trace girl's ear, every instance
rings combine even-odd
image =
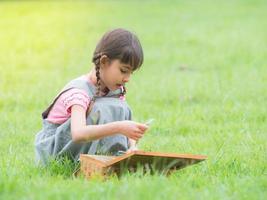
[[[110,60],[106,55],[102,55],[104,56],[101,56],[100,61],[100,67],[104,67],[109,66],[110,62]]]

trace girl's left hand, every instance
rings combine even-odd
[[[132,146],[125,152],[127,153],[131,153],[133,151],[138,150],[137,146],[135,145],[133,146]]]

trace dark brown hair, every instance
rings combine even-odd
[[[143,52],[142,47],[139,40],[136,35],[127,30],[120,28],[106,32],[102,37],[98,43],[94,52],[93,56],[92,61],[95,65],[96,74],[97,80],[97,89],[96,96],[99,96],[100,92],[100,60],[101,56],[106,55],[111,61],[115,59],[119,59],[122,63],[131,65],[133,71],[141,67],[143,63]],[[124,86],[123,96],[126,92],[126,89],[124,85]]]

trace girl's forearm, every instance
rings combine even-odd
[[[134,140],[130,138],[129,139],[130,147],[132,147],[136,146],[136,140]]]
[[[116,122],[111,122],[109,123],[97,125],[89,125],[83,126],[76,130],[72,130],[72,140],[75,142],[91,142],[89,141],[100,139],[104,137],[111,136],[111,135],[119,133],[118,127]]]

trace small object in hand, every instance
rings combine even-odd
[[[153,118],[152,118],[148,120],[143,124],[147,124],[145,125],[150,126],[154,120]],[[138,142],[137,140],[136,144],[136,146]]]
[[[151,125],[154,120],[153,118],[148,120],[144,123],[147,125]]]

